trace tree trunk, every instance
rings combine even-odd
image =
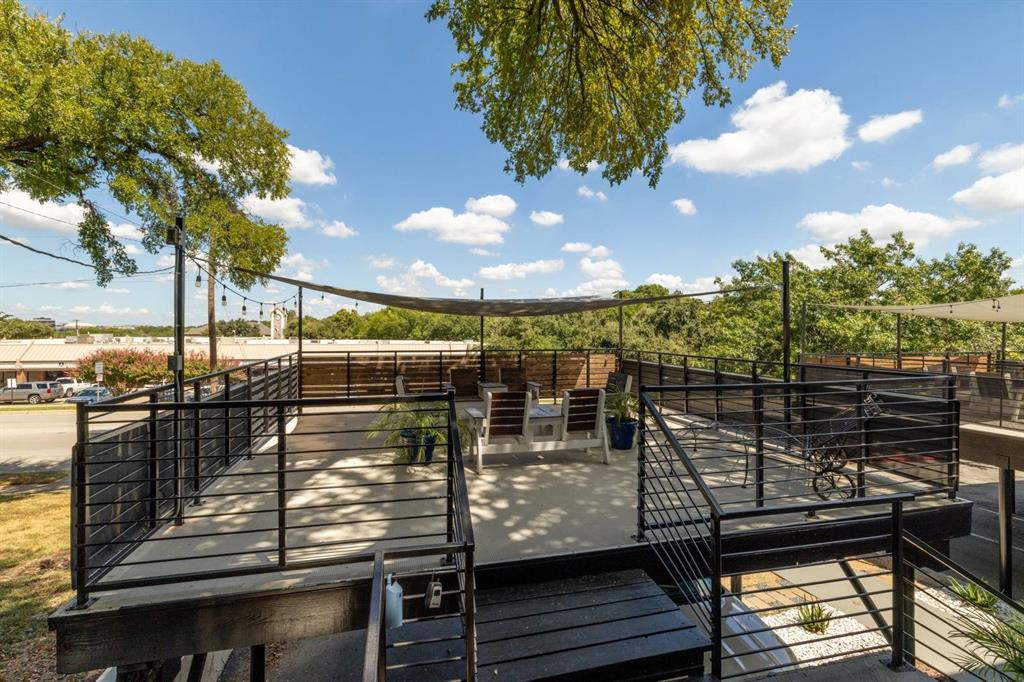
[[[208,272],[207,283],[208,287],[207,296],[207,309],[208,323],[207,321],[209,344],[209,354],[210,372],[216,371],[218,366],[217,349],[216,308],[216,292],[214,275],[215,271],[211,261],[208,265]]]

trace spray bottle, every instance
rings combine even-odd
[[[390,629],[401,626],[403,622],[403,588],[398,582],[393,580],[395,574],[388,574],[386,587],[385,618],[386,627]]]

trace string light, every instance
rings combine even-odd
[[[227,306],[226,287],[222,289],[222,295],[221,302],[222,306]]]
[[[264,313],[263,312],[263,306],[261,302],[259,309],[259,317],[262,318]]]
[[[202,284],[201,272],[197,272],[196,278],[195,281],[195,287],[197,288],[201,288]]]
[[[245,316],[247,311],[246,304],[247,299],[243,298],[243,302],[241,310],[242,315]]]

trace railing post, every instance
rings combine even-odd
[[[246,405],[245,412],[246,452],[247,452],[246,459],[253,459],[253,422],[252,409],[251,405]],[[252,365],[246,366],[246,400],[250,402],[253,398],[253,388]]]
[[[764,507],[764,394],[764,389],[758,385],[754,390],[754,406],[756,422],[755,427],[756,448],[755,457],[755,491],[756,507]]]
[[[86,459],[89,439],[88,418],[85,404],[79,403],[76,407],[76,443],[73,450],[74,464],[71,477],[72,505],[72,580],[76,593],[76,607],[84,607],[88,600],[88,554],[87,550],[88,490]]]
[[[715,390],[715,399],[714,414],[716,422],[720,420],[721,404],[721,387],[720,365],[719,358],[715,357],[713,363],[714,383],[716,387]]]
[[[638,484],[637,491],[638,495],[637,502],[637,530],[636,541],[641,542],[645,541],[645,471],[646,467],[645,456],[646,423],[645,388],[641,385],[639,389],[638,414],[638,437],[637,441],[638,461],[638,469],[637,476]]]
[[[586,386],[589,387],[591,386],[591,354],[589,349],[585,351],[586,365]]]
[[[960,480],[959,475],[959,437],[960,413],[961,405],[956,396],[956,382],[951,376],[947,382],[946,399],[948,404],[946,410],[947,416],[948,436],[952,452],[949,453],[949,460],[947,464],[947,481],[950,487],[948,494],[949,499],[956,499],[958,492]]]
[[[471,544],[465,547],[465,623],[467,682],[475,682],[477,669],[477,642],[476,623],[474,549]]]
[[[193,385],[193,389],[192,434],[192,480],[193,504],[198,506],[201,502],[199,495],[200,484],[201,446],[202,442],[200,438],[200,417],[201,391],[200,382],[196,381]]]
[[[398,370],[398,352],[394,350],[393,355],[393,364],[392,362],[393,375],[391,383],[392,389],[395,395],[397,396],[397,378],[399,373]]]
[[[287,536],[287,525],[286,508],[287,504],[286,465],[287,454],[285,408],[278,404],[277,411],[277,520],[278,542],[278,565],[283,568],[287,566],[286,546]]]
[[[148,425],[148,459],[147,466],[149,482],[148,486],[149,528],[156,528],[159,509],[158,499],[159,487],[158,440],[158,431],[157,410],[151,406],[157,402],[157,393],[151,393],[149,399],[150,405],[149,414],[147,419]]]
[[[863,382],[857,385],[857,407],[856,411],[859,427],[859,439],[857,469],[857,497],[864,497],[866,493],[866,464],[870,449],[868,429],[868,418],[864,409],[864,402],[866,395],[866,386]]]
[[[906,585],[903,533],[902,501],[895,501],[892,505],[892,544],[893,590],[892,598],[893,606],[892,654],[890,666],[896,670],[904,665],[905,613]]]
[[[346,396],[351,397],[352,380],[351,373],[351,352],[346,352]]]
[[[557,360],[558,351],[553,349],[552,354],[552,396],[557,399],[558,395],[558,383]]]
[[[711,656],[712,676],[716,679],[722,679],[722,546],[721,519],[712,509],[713,554],[710,558],[711,562],[711,611],[712,645]]]
[[[445,390],[444,371],[443,355],[443,351],[438,351],[438,375],[439,383],[438,390],[440,391]]]
[[[683,359],[683,385],[689,386],[688,364],[689,356],[684,354]],[[690,413],[689,398],[689,388],[684,393],[684,412],[688,414]]]
[[[223,412],[223,419],[224,439],[223,443],[224,451],[224,458],[223,465],[226,467],[230,465],[231,461],[230,457],[231,453],[231,410],[230,406],[231,392],[231,375],[228,371],[224,376],[223,400],[226,406]]]
[[[658,351],[657,355],[658,369],[658,385],[664,385],[664,379],[663,358],[662,353]]]

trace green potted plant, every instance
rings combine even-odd
[[[380,411],[380,415],[371,423],[367,438],[372,439],[384,435],[384,444],[396,447],[399,461],[412,464],[417,462],[428,463],[432,462],[436,442],[447,440],[447,423],[445,405],[440,403],[408,403],[397,402],[384,405]]]
[[[637,396],[631,393],[617,391],[613,391],[606,394],[605,401],[607,430],[611,447],[620,450],[628,450],[632,448],[635,441],[638,422],[637,418],[638,402]]]

